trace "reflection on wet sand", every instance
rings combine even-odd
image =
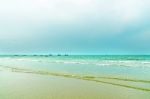
[[[67,74],[55,73],[44,71],[38,71],[27,69],[26,69],[15,67],[4,66],[0,65],[0,67],[4,69],[4,70],[8,70],[12,72],[28,73],[34,74],[45,75],[58,76],[67,78],[71,78],[84,80],[89,81],[93,81],[95,82],[108,84],[118,86],[129,88],[143,91],[150,92],[150,88],[146,88],[135,86],[129,85],[118,83],[112,82],[114,81],[108,81],[104,79],[107,79],[112,80],[125,81],[132,82],[141,83],[145,83],[150,84],[150,81],[149,80],[145,80],[131,79],[122,78],[112,77],[100,77],[88,75],[77,75]]]

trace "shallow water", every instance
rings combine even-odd
[[[0,56],[0,95],[4,99],[19,99],[23,93],[23,97],[20,99],[33,99],[38,97],[45,99],[52,98],[59,99],[59,96],[64,99],[92,99],[92,97],[95,99],[99,99],[100,97],[104,99],[149,99],[150,97],[150,56],[126,56]],[[32,94],[28,93],[29,89],[27,89],[29,86],[25,85],[25,82],[33,83],[29,85],[31,89],[39,89],[37,93],[40,93],[37,95]],[[87,94],[87,97],[77,92],[82,92],[81,90],[82,82],[85,82],[84,87],[88,90],[83,94]],[[51,90],[48,90],[45,86],[53,87],[56,88],[55,93]],[[50,79],[53,79],[53,82],[57,82],[58,85],[52,85]],[[73,84],[71,92],[67,85],[68,85]],[[60,89],[64,89],[65,94],[60,93]],[[4,83],[8,81],[13,82],[13,83]],[[23,86],[19,86],[18,84],[22,84],[23,82]],[[36,82],[36,87],[32,84]],[[23,90],[24,91],[17,92],[18,90]],[[44,93],[40,92],[45,89]],[[17,84],[14,88],[13,84]],[[35,93],[34,90],[30,93]],[[57,86],[61,84],[64,86]],[[121,91],[124,94],[120,94]],[[47,93],[53,93],[51,95]],[[9,96],[5,94],[10,94]],[[109,93],[108,95],[107,90]]]

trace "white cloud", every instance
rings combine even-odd
[[[137,27],[141,27],[141,31],[144,31],[142,27],[145,22],[149,23],[150,11],[150,0],[0,0],[0,41],[4,43],[0,45],[8,46],[13,40],[17,47],[21,47],[22,42],[27,42],[26,44],[32,45],[33,42],[39,44],[38,47],[42,47],[43,45],[49,47],[48,45],[52,43],[55,45],[56,43],[61,44],[66,44],[68,38],[70,39],[69,43],[72,47],[74,43],[78,46],[82,46],[86,43],[90,42],[90,40],[95,40],[95,42],[103,42],[106,36],[106,40],[114,38],[118,39],[121,41],[124,36],[128,37],[132,31],[136,30]],[[140,33],[138,37],[134,35],[133,42],[135,45],[137,40],[142,41],[146,43],[147,39],[149,41],[149,30],[146,30],[147,32]],[[81,44],[77,45],[76,40],[80,40]],[[94,46],[99,47],[98,45],[92,45]],[[128,31],[130,33],[124,34]],[[45,42],[42,45],[41,42]],[[118,47],[122,47],[119,44]],[[19,42],[19,46],[17,45]],[[134,30],[133,27],[131,27],[134,26]],[[93,46],[87,46],[92,47]]]
[[[33,31],[29,32],[31,27],[36,26],[40,27],[41,29],[42,25],[52,24],[60,24],[64,26],[65,25],[71,26],[78,25],[77,28],[82,28],[85,30],[89,28],[93,25],[95,25],[95,29],[99,30],[98,31],[97,33],[93,33],[90,35],[95,35],[96,38],[100,35],[105,35],[107,36],[112,35],[116,35],[123,32],[126,27],[134,22],[142,20],[143,16],[143,11],[147,10],[149,10],[144,7],[149,5],[150,3],[145,2],[149,0],[2,0],[4,1],[0,1],[0,15],[1,13],[0,20],[1,21],[0,25],[4,27],[5,28],[10,28],[6,26],[8,25],[3,26],[3,22],[4,23],[15,25],[21,27],[29,27],[30,28],[23,29],[21,30],[23,31],[27,31],[29,35]],[[19,32],[16,27],[16,29],[14,32]],[[6,32],[4,35],[8,35]],[[86,33],[85,31],[85,34],[83,33],[84,36]],[[20,33],[16,34],[17,35]]]
[[[144,10],[143,7],[145,4],[145,2],[143,2],[148,0],[112,0],[114,1],[106,0],[108,1],[104,0],[6,0],[4,1],[0,1],[0,14],[3,16],[7,16],[14,17],[18,19],[23,18],[24,20],[26,19],[36,20],[44,20],[69,22],[76,21],[85,17],[93,18],[97,18],[97,20],[107,20],[111,21],[116,20],[119,18],[121,19],[118,19],[123,21],[121,22],[131,22],[141,17],[141,12]]]
[[[117,15],[118,13],[123,22],[128,23],[133,22],[139,20],[142,16],[142,11],[146,9],[144,9],[145,4],[145,0],[117,0],[116,4],[114,4],[115,9],[117,13]]]

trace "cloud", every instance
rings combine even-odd
[[[78,20],[84,16],[85,17],[87,16],[95,18],[107,18],[111,19],[111,18],[107,16],[112,14],[117,17],[117,15],[120,14],[118,17],[123,17],[128,19],[129,17],[133,17],[137,15],[138,11],[140,11],[142,6],[142,2],[139,1],[141,0],[130,0],[126,1],[120,0],[109,1],[97,0],[56,0],[13,0],[4,0],[6,1],[1,1],[0,8],[1,8],[0,13],[1,11],[2,15],[10,15],[16,17],[17,17],[17,19],[21,18],[31,18],[31,20],[35,20],[38,21],[36,19],[40,20],[40,19],[44,20],[44,18],[51,20],[60,21],[64,21],[62,20],[68,21],[72,19],[72,21]]]
[[[137,39],[130,39],[133,38],[137,38],[143,41],[146,37],[147,40],[150,37],[149,32],[140,32],[143,31],[149,31],[149,29],[145,29],[145,27],[148,27],[150,23],[149,19],[150,17],[149,12],[150,6],[149,8],[150,1],[148,0],[89,0],[4,0],[0,2],[0,22],[1,20],[0,27],[1,27],[0,32],[0,39],[2,47],[5,45],[6,50],[8,44],[10,49],[16,48],[25,46],[31,49],[40,47],[44,49],[51,47],[55,49],[59,48],[61,44],[62,49],[66,47],[71,47],[75,49],[83,49],[88,48],[100,50],[102,46],[110,49],[114,49],[127,50],[134,50],[131,48],[131,41],[135,46]],[[125,44],[124,48],[121,44]],[[138,48],[143,47],[144,46],[138,46]]]

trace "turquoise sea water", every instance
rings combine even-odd
[[[49,75],[66,77],[78,79],[87,80],[104,83],[110,84],[116,86],[128,87],[129,88],[145,91],[150,91],[150,56],[146,55],[134,55],[136,56],[130,55],[109,55],[105,56],[91,55],[82,55],[62,56],[39,56],[41,55],[35,56],[30,56],[0,56],[0,71],[9,71],[16,72],[29,73],[45,75]]]

